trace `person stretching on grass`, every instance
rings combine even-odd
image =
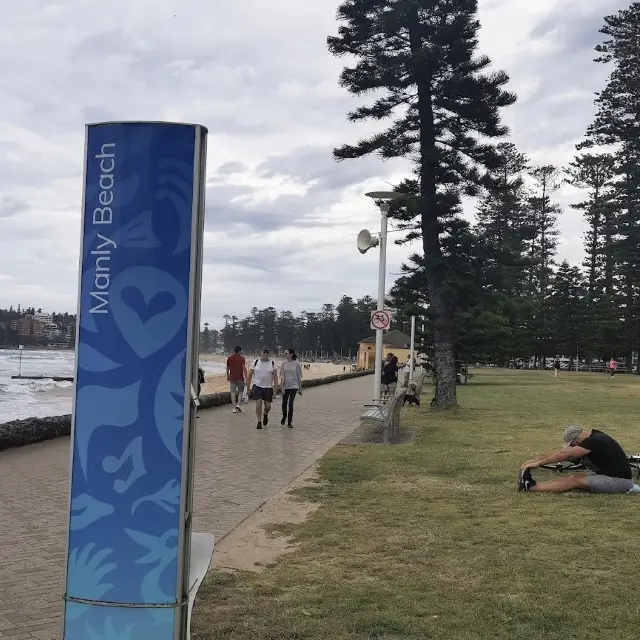
[[[599,430],[586,430],[578,426],[570,426],[565,429],[563,448],[524,463],[521,468],[519,490],[525,492],[547,492],[560,493],[575,490],[580,490],[604,494],[621,494],[629,492],[633,488],[632,470],[624,450],[616,440]],[[583,464],[592,471],[587,474],[571,474],[566,478],[545,482],[537,482],[532,478],[531,470],[545,465],[582,458]]]

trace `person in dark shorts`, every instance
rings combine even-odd
[[[237,413],[241,412],[240,404],[244,390],[247,378],[246,362],[240,346],[236,346],[233,354],[228,357],[226,365],[227,377],[230,387],[231,398],[233,409],[232,413]]]
[[[389,353],[386,360],[383,364],[382,373],[382,389],[385,394],[394,394],[396,390],[398,381],[398,372],[399,368],[398,363],[398,359],[394,354]]]
[[[269,355],[269,349],[265,347],[262,350],[260,358],[254,361],[250,369],[249,374],[248,386],[251,390],[251,396],[256,402],[257,429],[261,429],[268,424],[268,417],[274,397],[277,393],[278,382],[276,365]]]
[[[554,376],[555,380],[558,380],[559,373],[561,368],[561,364],[560,359],[556,357],[553,364],[554,372]]]
[[[579,426],[568,426],[564,433],[564,448],[524,463],[521,468],[519,490],[527,492],[547,492],[560,493],[575,490],[585,490],[593,493],[610,494],[621,494],[629,492],[634,484],[631,467],[624,451],[618,442],[600,430],[586,430]],[[543,465],[579,459],[591,470],[588,474],[571,474],[567,477],[557,480],[545,482],[535,482],[530,471]]]

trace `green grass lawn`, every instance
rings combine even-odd
[[[551,373],[479,370],[468,386],[459,388],[460,410],[445,414],[428,409],[430,388],[425,389],[423,408],[403,410],[403,424],[419,430],[414,446],[337,446],[320,462],[321,483],[302,492],[302,498],[321,502],[321,508],[293,532],[300,549],[260,574],[229,574],[212,572],[202,589],[195,615],[196,640],[235,638],[286,640],[300,639],[431,638],[454,640],[570,640],[636,640],[640,635],[640,552],[639,520],[640,496],[542,495],[517,493],[519,464],[541,452],[561,447],[562,428],[569,423],[600,428],[618,439],[628,453],[640,452],[640,378],[622,375],[612,380],[605,375],[564,373],[556,384]],[[553,472],[537,471],[535,478],[554,477]]]

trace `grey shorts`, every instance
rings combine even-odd
[[[588,488],[592,493],[607,494],[621,494],[628,493],[634,485],[633,479],[625,479],[593,474],[587,474],[587,482]]]
[[[245,386],[245,382],[243,381],[231,381],[230,384],[230,392],[234,394],[241,395],[244,391]]]

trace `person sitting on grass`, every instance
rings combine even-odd
[[[633,488],[632,470],[626,455],[619,443],[610,436],[596,429],[586,430],[578,426],[570,426],[565,429],[563,448],[524,463],[521,468],[519,491],[528,492],[547,492],[560,493],[575,490],[580,490],[604,494],[621,494],[629,492]],[[537,483],[532,477],[531,470],[547,464],[579,459],[591,472],[587,474],[573,474],[557,480]]]

